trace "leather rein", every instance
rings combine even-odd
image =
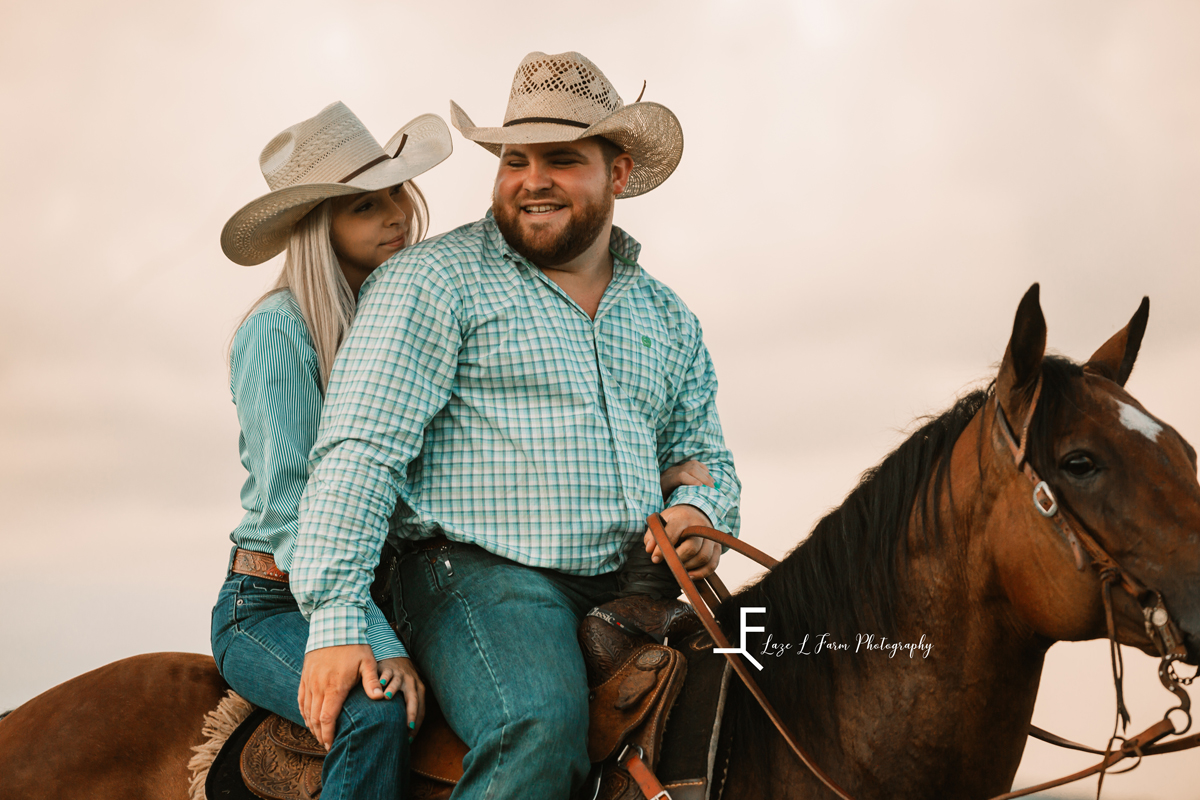
[[[1098,797],[1106,770],[1129,757],[1138,760],[1124,772],[1139,766],[1142,756],[1181,751],[1200,745],[1200,733],[1167,742],[1160,741],[1170,735],[1182,736],[1191,727],[1190,698],[1183,687],[1194,679],[1178,677],[1173,663],[1187,657],[1182,635],[1157,590],[1150,589],[1120,567],[1076,517],[1058,503],[1048,483],[1039,476],[1027,457],[1028,432],[1043,385],[1040,376],[1021,425],[1019,443],[997,399],[993,398],[997,436],[1012,455],[1015,467],[1033,484],[1032,501],[1039,513],[1049,520],[1072,548],[1077,570],[1086,568],[1085,553],[1099,573],[1111,650],[1118,719],[1128,724],[1122,689],[1123,667],[1116,635],[1111,589],[1115,585],[1125,590],[1142,608],[1146,631],[1161,657],[1158,675],[1164,687],[1178,698],[1180,704],[1169,709],[1160,721],[1132,737],[1113,735],[1103,752],[1068,740],[1030,724],[1030,735],[1057,746],[1103,755],[1102,761],[1076,773],[1025,789],[996,796],[993,800],[1008,800],[1063,785],[1099,773]],[[721,630],[712,611],[732,596],[716,573],[693,583],[668,537],[661,516],[655,513],[646,520],[661,554],[716,647],[726,649],[725,657],[799,760],[840,799],[854,799],[815,764],[762,691]],[[692,525],[681,533],[678,544],[692,537],[705,538],[741,553],[769,570],[780,562],[754,547],[713,528]],[[1181,712],[1186,720],[1178,728],[1170,718],[1172,713]]]

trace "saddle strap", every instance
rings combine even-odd
[[[652,771],[646,766],[639,753],[634,752],[625,760],[623,765],[637,783],[646,800],[671,800],[671,796],[658,780]]]
[[[662,555],[714,643],[725,649],[732,649],[696,586],[689,576],[665,531],[665,524],[660,514],[652,514],[647,518],[647,523]],[[725,654],[733,669],[757,701],[791,749],[805,766],[828,788],[842,800],[854,799],[817,765],[796,739],[749,672],[745,664],[732,653]],[[714,529],[692,527],[688,529],[692,534],[715,540],[747,555],[765,566],[774,567],[778,562],[754,548]]]

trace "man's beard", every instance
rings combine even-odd
[[[537,231],[538,223],[521,219],[522,212],[519,207],[514,210],[509,206],[493,202],[493,215],[498,228],[512,248],[536,266],[543,267],[556,267],[575,259],[593,244],[610,219],[614,204],[614,196],[605,192],[598,201],[572,207],[573,212],[564,229],[557,237],[552,238],[548,231]]]

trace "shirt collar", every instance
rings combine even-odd
[[[636,267],[640,253],[641,247],[640,243],[622,229],[614,225],[611,232],[609,250],[620,261],[630,266]]]

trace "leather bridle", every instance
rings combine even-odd
[[[1001,795],[994,800],[1007,800],[1062,785],[1096,773],[1104,774],[1108,768],[1125,759],[1164,751],[1151,748],[1155,743],[1169,735],[1183,735],[1191,727],[1190,700],[1174,667],[1175,662],[1187,658],[1183,635],[1167,609],[1160,592],[1144,585],[1108,554],[1082,522],[1058,501],[1049,485],[1038,473],[1029,460],[1027,449],[1029,429],[1041,395],[1042,379],[1040,374],[1022,421],[1018,440],[996,394],[992,395],[996,423],[993,429],[1003,446],[1012,456],[1014,465],[1032,484],[1032,503],[1040,514],[1048,519],[1072,549],[1077,570],[1085,570],[1087,555],[1098,572],[1105,611],[1117,705],[1117,716],[1122,728],[1130,721],[1123,699],[1123,666],[1116,634],[1111,588],[1118,586],[1137,602],[1142,611],[1146,633],[1160,655],[1158,674],[1163,686],[1178,698],[1179,704],[1167,711],[1159,722],[1132,737],[1117,736],[1115,726],[1105,751],[1096,751],[1065,740],[1031,725],[1031,733],[1042,741],[1103,754],[1102,762],[1078,773],[1024,790]],[[1180,747],[1184,740],[1172,742],[1173,750],[1200,745],[1200,737],[1192,736],[1186,747]],[[1183,714],[1186,722],[1178,728],[1170,718],[1175,711]]]
[[[1190,698],[1181,684],[1191,684],[1192,678],[1180,679],[1173,665],[1187,656],[1182,634],[1166,608],[1159,591],[1148,588],[1126,571],[1102,548],[1087,528],[1056,499],[1052,490],[1027,459],[1028,432],[1043,385],[1040,375],[1016,438],[997,398],[994,402],[996,435],[1012,455],[1015,467],[1031,481],[1033,506],[1056,528],[1073,550],[1077,570],[1084,570],[1088,556],[1099,573],[1111,651],[1119,720],[1129,723],[1122,692],[1122,665],[1113,612],[1112,586],[1123,588],[1141,606],[1147,634],[1160,654],[1159,677],[1165,688],[1177,697],[1180,704],[1168,710],[1160,721],[1132,737],[1118,736],[1115,729],[1104,751],[1081,745],[1030,725],[1030,734],[1052,744],[1102,755],[1103,761],[1071,775],[1019,791],[999,795],[991,800],[1008,800],[1053,788],[1099,773],[1101,789],[1105,771],[1127,758],[1136,758],[1135,768],[1143,756],[1184,750],[1200,745],[1200,733],[1167,742],[1160,741],[1170,735],[1182,736],[1191,727]],[[684,530],[675,546],[669,541],[661,515],[653,514],[646,520],[660,552],[716,647],[733,650],[714,617],[713,610],[732,596],[715,573],[695,584],[675,551],[677,544],[694,537],[711,540],[743,554],[770,570],[780,563],[746,543],[713,528],[693,526]],[[799,760],[840,799],[854,799],[817,766],[776,711],[735,651],[724,655]],[[1170,716],[1179,711],[1186,721],[1177,728]]]

